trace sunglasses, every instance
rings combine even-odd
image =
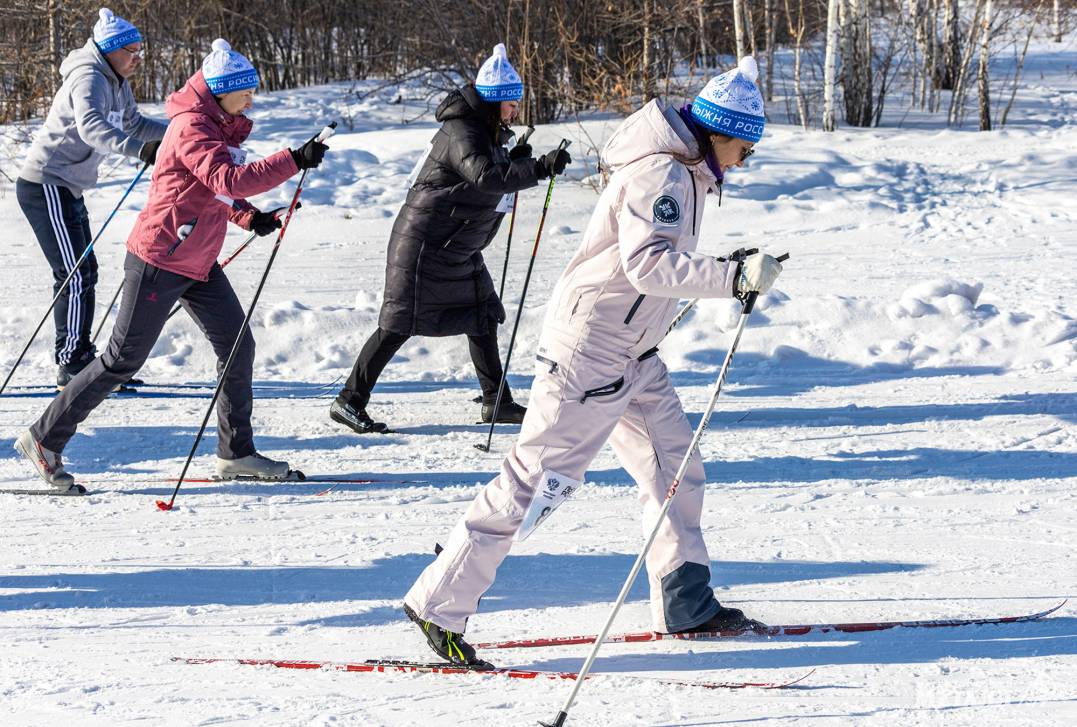
[[[754,145],[753,147],[743,148],[740,155],[740,162],[744,162],[751,156],[755,153]]]

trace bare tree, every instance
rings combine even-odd
[[[764,95],[767,102],[774,100],[773,99],[775,40],[776,26],[774,15],[774,0],[764,0],[764,51],[766,67],[764,86]]]
[[[828,0],[827,29],[824,68],[824,106],[822,126],[824,131],[836,131],[835,94],[837,77],[836,68],[836,55],[838,51],[839,31],[839,10],[840,0]]]
[[[992,10],[992,0],[987,0],[982,20],[980,56],[978,74],[979,110],[979,130],[984,131],[991,131],[989,81],[989,69]]]
[[[944,20],[943,65],[940,88],[947,90],[953,90],[957,75],[961,51],[959,21],[959,0],[944,0],[945,15]]]
[[[872,72],[871,61],[872,57],[870,23],[870,0],[848,0],[846,17],[843,27],[842,82],[846,122],[854,126],[870,126],[872,122]]]
[[[1060,16],[1060,0],[1053,0],[1053,10],[1054,42],[1058,43],[1062,43],[1062,30]]]
[[[733,0],[733,16],[736,50],[736,54],[738,61],[746,54],[746,49],[744,35],[743,6],[742,4],[744,0]]]

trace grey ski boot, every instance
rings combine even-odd
[[[291,470],[287,462],[273,460],[257,453],[233,460],[229,460],[218,457],[216,467],[218,479],[227,480],[238,479],[270,481],[304,480],[305,476],[297,470]]]

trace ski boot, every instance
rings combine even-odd
[[[81,494],[86,492],[85,488],[75,483],[73,476],[65,471],[60,453],[52,451],[42,446],[34,437],[31,431],[26,430],[15,441],[14,448],[28,460],[34,467],[39,477],[58,492],[69,492]]]
[[[740,609],[723,607],[719,606],[719,610],[708,620],[695,626],[675,632],[676,633],[721,632],[735,632],[752,631],[758,633],[764,633],[767,628],[766,624],[754,619],[748,618]]]
[[[287,462],[273,460],[257,453],[231,461],[218,457],[216,466],[217,478],[223,480],[292,481],[301,481],[306,478],[301,471],[289,469]]]
[[[517,424],[522,423],[527,410],[526,407],[522,406],[511,400],[507,401],[502,401],[497,413],[496,423]],[[481,411],[482,424],[491,424],[494,420],[494,404],[483,404]]]
[[[330,411],[330,418],[334,421],[344,425],[358,434],[377,433],[385,433],[389,431],[385,423],[375,421],[366,413],[365,409],[357,409],[350,404],[337,399],[332,405]]]
[[[420,619],[414,611],[406,603],[403,608],[405,613],[411,621],[418,625],[425,635],[430,646],[439,656],[455,665],[480,670],[494,668],[490,663],[478,658],[473,647],[463,639],[463,635],[446,630],[431,622]]]

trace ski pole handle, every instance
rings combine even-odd
[[[335,134],[335,130],[338,122],[334,121],[328,124],[315,138],[316,142],[322,143]]]
[[[741,298],[743,302],[742,315],[748,315],[753,311],[759,292],[757,291],[751,291]],[[789,253],[784,253],[775,259],[779,262],[783,262],[789,259]]]
[[[526,144],[531,136],[535,131],[535,127],[531,125],[528,125],[527,129],[521,137],[517,141],[517,145]]]

